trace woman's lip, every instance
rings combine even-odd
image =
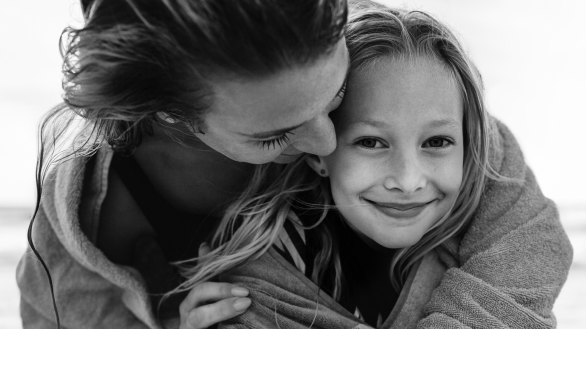
[[[363,199],[366,201],[373,204],[381,207],[390,208],[400,211],[405,211],[425,206],[429,204],[435,200],[428,201],[430,202],[408,203],[402,203],[378,202],[366,199]]]

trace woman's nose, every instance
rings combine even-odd
[[[423,167],[415,153],[397,153],[400,154],[391,159],[391,160],[387,167],[388,171],[383,184],[386,189],[391,190],[397,190],[406,195],[412,195],[418,190],[424,188],[426,183],[425,174]]]
[[[336,137],[334,127],[332,122],[328,115],[323,115],[313,120],[302,132],[293,143],[293,144],[297,150],[320,156],[326,156],[332,153],[336,147]]]

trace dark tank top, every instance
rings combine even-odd
[[[156,189],[133,157],[115,156],[112,162],[112,166],[123,182],[153,228],[167,258],[171,261],[189,258],[198,255],[199,243],[197,237],[202,235],[201,230],[204,225],[208,227],[216,222],[217,218],[182,212],[170,205]]]
[[[168,203],[152,184],[133,156],[122,156],[116,153],[113,158],[111,167],[117,173],[155,232],[155,237],[165,257],[157,260],[142,258],[133,258],[132,266],[138,270],[144,279],[156,312],[161,319],[179,316],[179,306],[188,292],[178,293],[163,301],[159,308],[159,303],[163,294],[172,290],[181,284],[185,280],[172,263],[177,261],[197,257],[199,245],[210,237],[216,226],[218,218],[187,213],[178,210]]]

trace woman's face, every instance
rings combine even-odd
[[[385,58],[362,71],[353,73],[348,80],[348,87],[343,103],[333,116],[337,134],[337,149],[329,156],[321,159],[330,177],[333,198],[343,217],[355,231],[382,246],[389,248],[403,248],[414,244],[438,221],[450,210],[456,200],[462,180],[463,164],[463,105],[461,96],[453,77],[435,60],[422,58],[415,61]]]
[[[342,99],[342,91],[350,63],[344,38],[337,45],[332,53],[308,65],[284,70],[270,77],[256,80],[224,80],[211,83],[214,97],[211,110],[205,117],[205,134],[197,134],[198,138],[210,147],[230,158],[237,161],[259,164],[273,161],[283,163],[292,162],[305,152],[322,156],[331,153],[336,147],[335,131],[328,113],[338,107]]]

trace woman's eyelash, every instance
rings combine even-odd
[[[290,143],[289,135],[293,133],[290,131],[277,138],[269,140],[263,140],[258,142],[258,143],[262,149],[270,149],[272,146],[275,150],[277,146],[280,148]]]
[[[346,91],[346,82],[344,82],[344,83],[339,91],[337,95],[337,97],[342,98],[343,98]]]

